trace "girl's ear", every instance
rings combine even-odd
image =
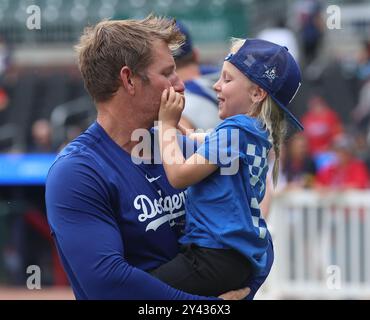
[[[251,92],[251,98],[254,104],[255,103],[259,103],[263,101],[266,97],[267,96],[267,92],[262,88],[257,85],[256,85]]]

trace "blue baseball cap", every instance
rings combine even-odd
[[[179,21],[176,21],[176,26],[181,33],[185,36],[185,41],[183,45],[174,53],[174,58],[176,59],[180,59],[190,54],[193,50],[193,46],[191,37],[189,31],[184,24]]]
[[[288,120],[301,130],[303,130],[303,126],[300,122],[291,112],[288,108],[289,103],[293,100],[301,84],[301,74],[299,66],[289,52],[287,48],[268,41],[257,39],[247,39],[242,47],[234,54],[229,54],[224,60],[231,63],[242,72],[245,76],[265,90],[277,104],[285,113]]]

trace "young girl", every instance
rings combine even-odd
[[[185,235],[180,240],[182,245],[181,252],[171,261],[154,270],[152,274],[172,286],[191,293],[205,295],[218,295],[227,291],[245,287],[252,274],[256,276],[270,270],[271,266],[272,245],[270,235],[259,208],[265,193],[266,175],[268,170],[267,161],[268,152],[272,147],[276,156],[273,171],[273,180],[276,185],[279,165],[279,151],[285,132],[286,120],[290,121],[299,128],[304,128],[288,109],[288,105],[295,95],[300,85],[301,78],[299,67],[286,48],[267,41],[252,39],[243,40],[235,39],[230,53],[225,60],[220,78],[214,86],[219,102],[219,115],[224,121],[208,135],[195,134],[191,136],[201,145],[191,157],[184,159],[176,139],[171,139],[170,131],[175,132],[184,104],[183,97],[171,88],[163,92],[159,114],[159,139],[161,154],[168,181],[176,188],[187,188]]]

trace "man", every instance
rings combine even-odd
[[[179,46],[183,38],[175,26],[174,21],[150,16],[142,20],[103,21],[91,28],[86,29],[77,47],[80,68],[86,88],[96,103],[98,120],[84,133],[68,145],[59,155],[49,172],[46,187],[46,200],[48,219],[59,253],[77,299],[207,299],[174,289],[143,271],[150,271],[173,258],[179,250],[177,241],[183,226],[185,194],[183,190],[176,190],[169,185],[162,165],[153,163],[135,164],[135,148],[139,143],[131,138],[136,129],[150,129],[157,118],[162,91],[172,86],[177,92],[183,93],[184,85],[177,75],[171,51]],[[242,299],[249,289],[229,292],[224,298]],[[256,284],[250,283],[254,293],[261,283],[258,278]]]
[[[180,123],[185,129],[196,129],[207,130],[216,127],[221,121],[218,115],[218,102],[216,94],[212,87],[219,77],[220,69],[209,66],[204,66],[200,64],[199,51],[193,47],[193,43],[189,31],[183,23],[177,21],[177,26],[181,32],[185,37],[185,42],[175,53],[176,70],[180,78],[185,83],[185,97],[186,102]]]
[[[331,164],[321,169],[317,174],[316,185],[319,190],[324,188],[338,190],[363,189],[367,189],[369,186],[369,173],[366,165],[362,160],[357,158],[354,150],[355,146],[354,139],[347,134],[342,134],[334,139],[332,143],[332,149],[335,155],[335,161]]]
[[[281,15],[276,18],[272,26],[264,29],[257,34],[256,38],[262,39],[268,41],[287,47],[289,51],[297,62],[298,64],[300,60],[299,53],[299,45],[294,32],[289,28],[287,26],[287,20],[286,16]]]

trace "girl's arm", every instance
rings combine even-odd
[[[178,126],[177,126],[180,131],[184,135],[188,134],[185,132],[190,131],[194,131],[195,129],[191,123],[184,117],[183,118],[183,115],[179,121]]]
[[[189,137],[190,133],[194,131],[194,129],[192,128],[185,127],[185,126],[181,124],[181,120],[177,125],[177,129],[181,132],[181,134]]]
[[[201,132],[199,133],[193,133],[189,135],[189,138],[196,141],[199,145],[200,144],[204,143],[206,136],[210,133],[205,133]]]
[[[204,142],[205,138],[209,133],[199,132],[194,132],[194,129],[190,129],[185,127],[179,123],[178,122],[177,127],[181,133],[182,134],[193,140],[195,140],[198,144],[202,144]]]
[[[176,137],[176,130],[179,119],[180,119],[184,104],[184,100],[181,94],[175,92],[171,86],[167,100],[167,88],[163,93],[161,99],[161,104],[159,112],[159,118],[160,122],[159,129],[159,144],[162,161],[168,180],[173,187],[178,188],[185,188],[202,180],[215,171],[218,167],[214,164],[212,164],[202,156],[196,153],[186,160],[185,159],[178,144],[178,141]]]

